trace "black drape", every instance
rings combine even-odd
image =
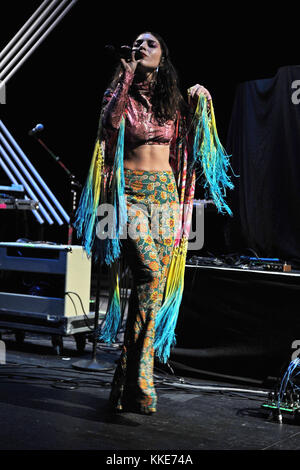
[[[229,240],[230,250],[239,251],[249,248],[255,250],[259,257],[277,257],[297,263],[300,263],[300,105],[295,82],[300,79],[300,65],[281,67],[274,77],[240,83],[237,88],[228,134],[226,149],[232,156],[232,168],[239,178],[234,178],[236,188],[230,195],[230,202],[235,216],[229,223]]]

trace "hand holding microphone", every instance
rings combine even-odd
[[[112,45],[106,45],[105,47],[105,51],[109,54],[113,56],[118,59],[122,58],[126,60],[131,60],[133,51],[135,54],[135,59],[137,60],[142,58],[142,55],[139,49],[133,48],[131,46],[125,45],[121,46],[119,49]]]
[[[139,49],[136,49],[131,47],[127,45],[123,45],[118,49],[111,45],[107,45],[105,48],[107,52],[113,55],[120,60],[123,66],[124,70],[128,70],[134,72],[138,64],[139,60],[141,60],[143,57]]]

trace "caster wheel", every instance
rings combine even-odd
[[[75,334],[74,337],[76,344],[77,351],[82,353],[83,352],[84,352],[86,344],[86,335],[81,333],[77,333],[79,334]]]
[[[56,336],[52,336],[52,343],[53,349],[56,355],[62,355],[63,351],[63,340],[61,336],[55,335]]]

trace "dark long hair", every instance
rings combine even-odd
[[[169,51],[167,46],[160,34],[147,31],[159,41],[162,52],[161,60],[154,85],[152,99],[152,106],[155,118],[160,122],[164,122],[168,120],[174,120],[178,111],[179,111],[184,115],[187,111],[188,107],[179,89],[179,81],[177,72],[171,61]],[[110,86],[113,90],[119,80],[122,69],[122,65],[119,65],[116,70]]]

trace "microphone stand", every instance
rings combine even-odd
[[[114,369],[115,366],[108,362],[103,364],[99,364],[96,358],[97,346],[97,335],[99,319],[100,295],[101,264],[99,260],[97,263],[97,281],[95,305],[94,326],[92,360],[81,360],[71,366],[80,370],[88,370],[98,372]],[[40,138],[33,134],[35,138],[51,156],[63,169],[69,177],[70,185],[71,212],[69,225],[68,228],[68,245],[72,245],[73,235],[72,216],[75,214],[77,202],[77,196],[78,190],[82,188],[82,186],[75,178],[75,177],[58,156],[53,153]]]
[[[69,178],[70,190],[70,197],[69,201],[70,211],[70,219],[68,227],[68,231],[67,244],[72,246],[73,239],[74,229],[72,225],[73,215],[74,217],[77,207],[77,202],[78,192],[83,186],[77,181],[75,176],[72,173],[61,160],[58,156],[53,153],[42,140],[42,139],[33,134],[36,141],[40,143],[40,144],[50,155],[61,167],[65,172]]]
[[[97,285],[96,289],[95,310],[94,325],[93,342],[92,359],[82,360],[72,364],[72,367],[79,370],[84,370],[97,372],[106,371],[116,368],[111,362],[108,362],[101,364],[97,361],[96,355],[97,351],[97,337],[99,318],[100,293],[101,264],[99,260],[97,262]]]

